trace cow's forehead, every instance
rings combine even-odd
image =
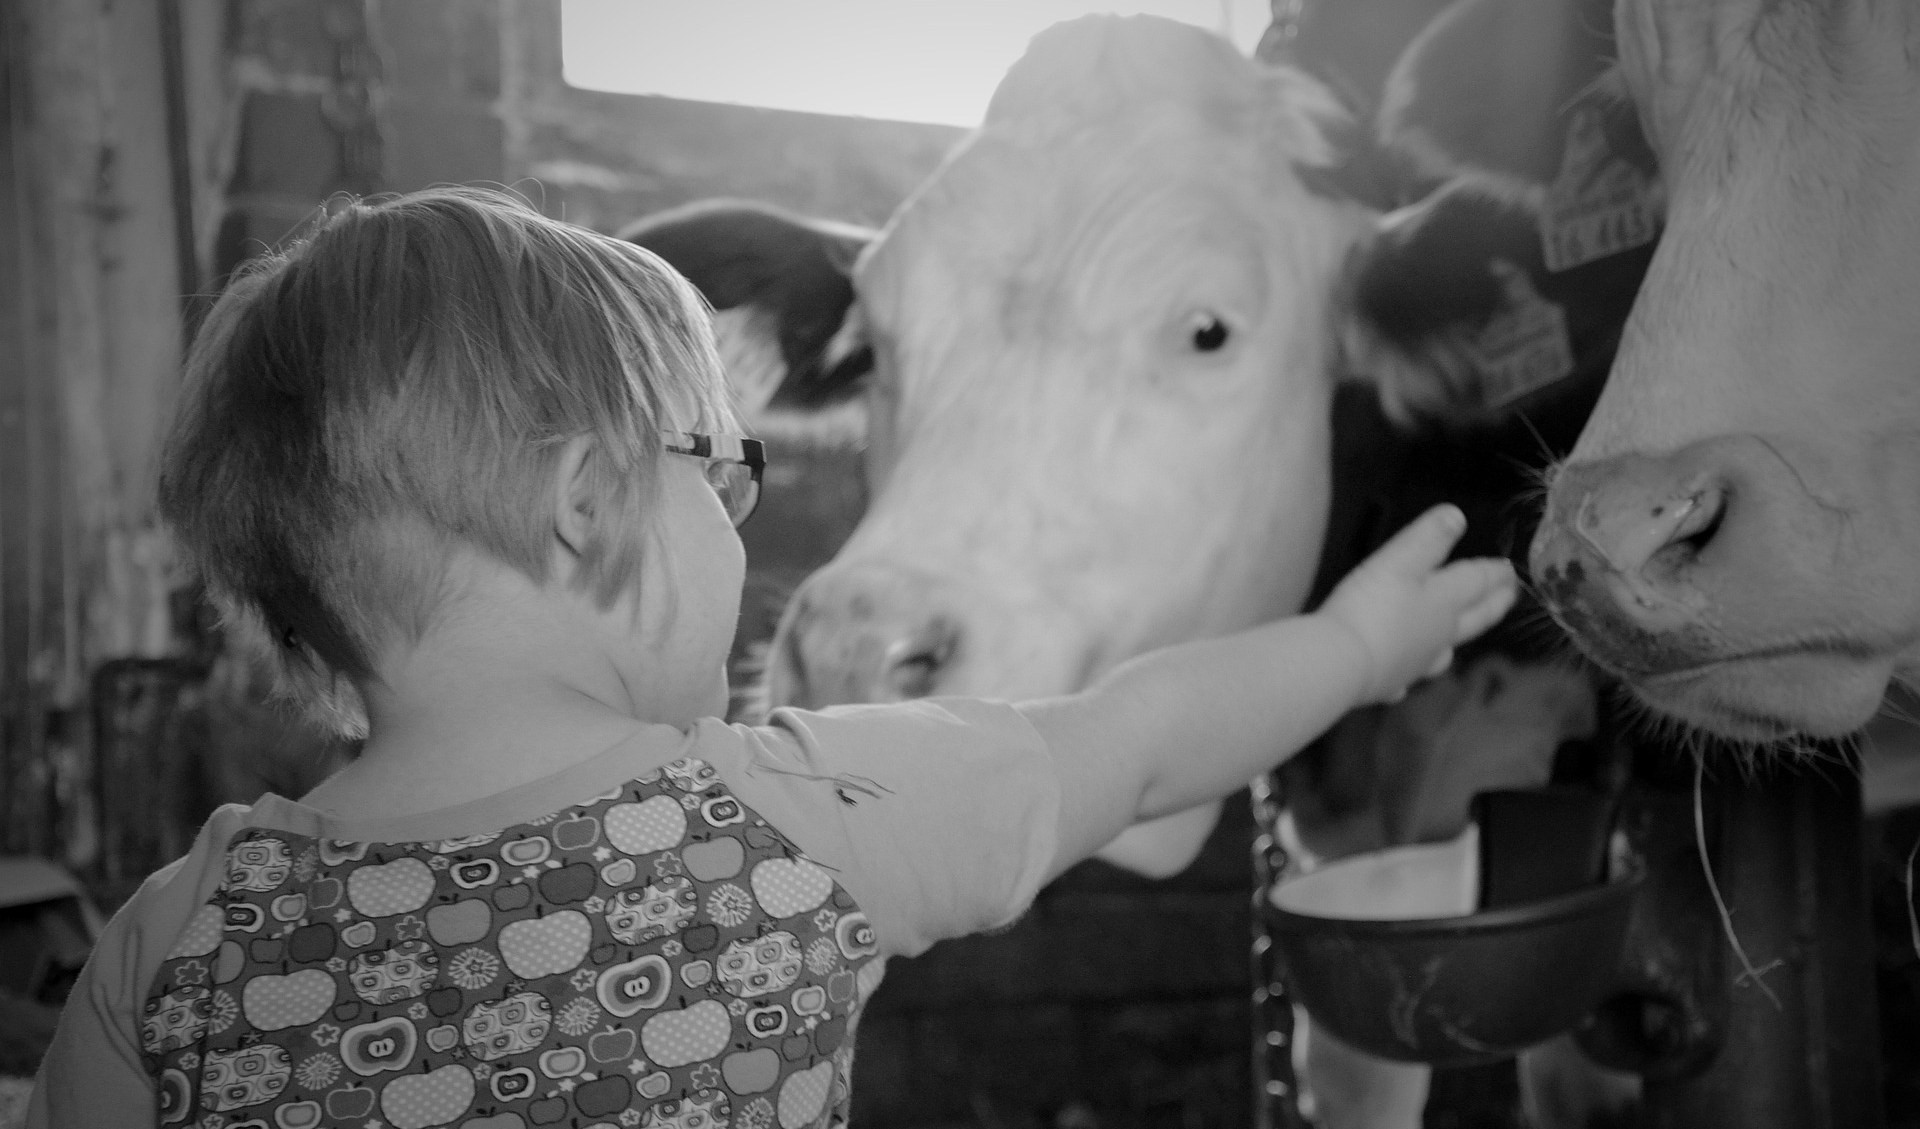
[[[1046,273],[1079,273],[1123,243],[1142,247],[1174,237],[1205,242],[1246,244],[1247,252],[1272,243],[1272,227],[1315,227],[1337,203],[1311,198],[1294,170],[1300,154],[1271,138],[1171,110],[1126,120],[1106,120],[1047,144],[988,130],[974,136],[899,212],[859,264],[860,289],[872,315],[882,322],[915,305],[907,294],[930,274],[964,277],[971,286]]]

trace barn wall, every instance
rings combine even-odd
[[[26,0],[4,6],[4,178],[0,180],[0,250],[13,268],[0,283],[0,702],[0,850],[53,855],[118,887],[160,860],[215,803],[304,786],[339,754],[267,704],[260,675],[219,654],[179,582],[152,514],[156,450],[174,402],[184,332],[234,265],[297,232],[332,197],[476,181],[512,184],[553,214],[607,229],[665,205],[726,191],[849,219],[879,220],[942,156],[959,131],[575,91],[561,81],[558,0]],[[152,824],[126,842],[102,842],[102,762],[157,800],[125,814]],[[180,714],[216,735],[179,748]]]
[[[834,218],[878,223],[937,163],[962,132],[948,127],[861,120],[573,89],[562,80],[558,0],[246,0],[236,6],[232,68],[242,92],[238,155],[218,257],[226,264],[287,235],[334,191],[412,190],[437,183],[484,181],[512,185],[548,213],[608,231],[653,210],[712,194],[751,197]]]
[[[167,5],[23,0],[4,9],[5,118],[4,240],[9,276],[0,289],[0,483],[0,839],[0,850],[48,852],[84,864],[97,847],[87,785],[86,690],[92,666],[106,656],[159,654],[172,646],[165,547],[153,528],[151,500],[158,418],[171,406],[180,340],[180,279],[160,16]]]

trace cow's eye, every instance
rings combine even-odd
[[[1230,338],[1231,330],[1225,322],[1215,315],[1205,312],[1197,312],[1190,318],[1189,331],[1189,340],[1195,351],[1205,353],[1215,352],[1224,347]]]

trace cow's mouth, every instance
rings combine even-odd
[[[1844,736],[1864,726],[1876,714],[1892,672],[1887,650],[1857,639],[1833,637],[1803,642],[1757,647],[1685,666],[1621,675],[1637,698],[1654,710],[1696,728],[1739,741],[1773,743],[1799,738],[1825,739]]]

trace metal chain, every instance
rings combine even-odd
[[[1252,1064],[1254,1129],[1308,1129],[1298,1107],[1296,1081],[1292,1067],[1293,1011],[1286,989],[1280,960],[1267,925],[1268,891],[1288,872],[1289,855],[1278,839],[1278,822],[1284,806],[1284,792],[1277,772],[1257,777],[1249,787],[1256,831],[1252,846],[1253,867],[1251,960],[1252,988]]]

